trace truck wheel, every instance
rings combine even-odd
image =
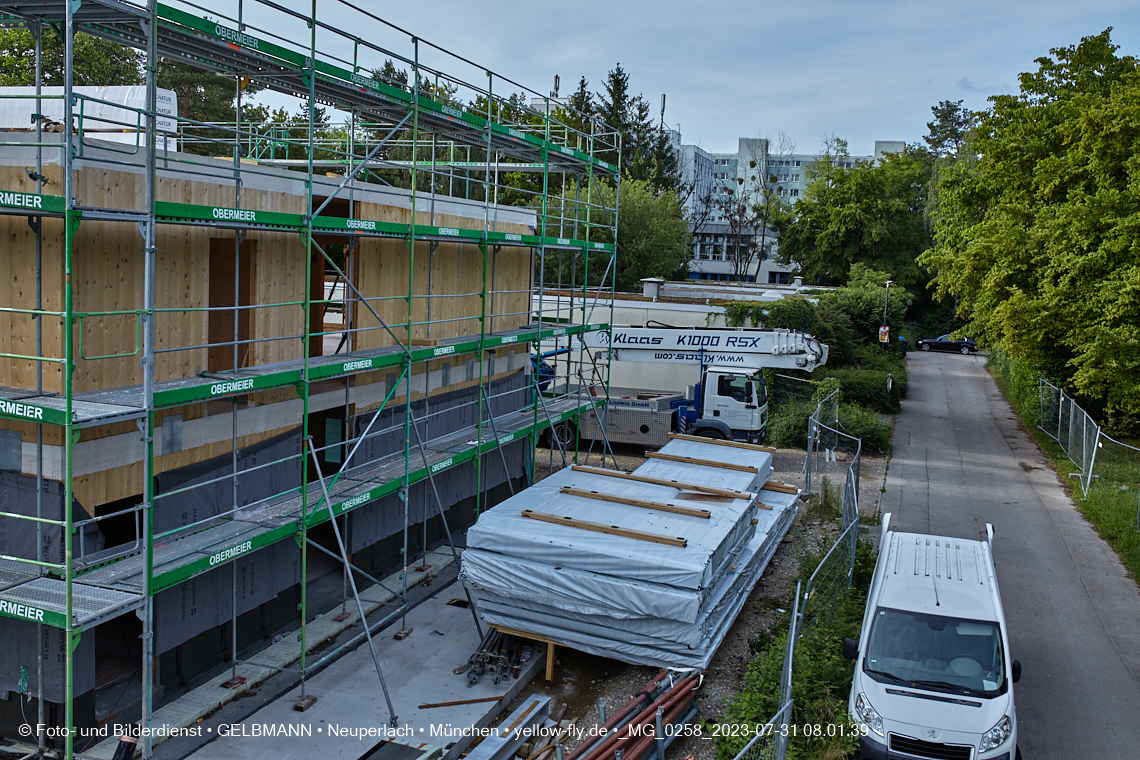
[[[573,423],[566,421],[562,421],[549,428],[545,435],[545,442],[549,448],[559,448],[559,443],[563,449],[573,444],[574,438],[576,432]]]
[[[720,431],[710,428],[700,430],[696,434],[697,436],[716,440],[726,440],[726,438]]]

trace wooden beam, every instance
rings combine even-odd
[[[500,625],[493,625],[492,628],[504,634],[515,636],[546,644],[547,646],[547,653],[545,667],[545,688],[549,690],[552,686],[553,671],[555,660],[555,645],[566,646],[548,638],[532,633]]]
[[[742,465],[712,460],[700,459],[657,452],[646,452],[645,457],[698,465],[745,472],[758,473],[759,468],[746,465]]]
[[[671,439],[685,440],[718,445],[773,453],[777,451],[777,448],[762,445],[733,441],[715,439],[685,434],[669,433],[668,436]]]
[[[488,702],[495,702],[500,700],[506,695],[472,699],[435,703],[426,703],[418,705],[418,709],[426,709],[456,706],[472,704]]]
[[[528,510],[521,511],[523,517],[584,530],[629,538],[638,540],[683,548],[687,546],[687,539],[680,537],[674,537],[623,528],[619,526],[609,525],[581,520],[567,516],[560,516]]]
[[[640,499],[610,494],[567,486],[563,486],[560,490],[562,494],[649,509],[708,519],[712,516],[708,510],[692,508],[668,503]]]
[[[755,495],[748,492],[721,488],[716,487],[642,475],[582,465],[573,465],[571,470],[592,474],[676,488],[682,490],[692,490],[733,499],[750,499]]]
[[[774,480],[769,480],[763,485],[762,490],[766,490],[780,492],[794,495],[799,493],[799,489],[793,485]]]

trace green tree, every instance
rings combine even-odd
[[[824,285],[839,285],[846,282],[852,265],[861,262],[889,274],[890,279],[911,287],[924,279],[914,259],[930,245],[930,232],[925,215],[925,201],[932,166],[930,152],[910,145],[900,154],[886,154],[878,164],[860,162],[851,168],[844,168],[848,154],[846,144],[841,140],[830,141],[821,156],[805,169],[808,183],[801,200],[795,206],[793,216],[778,226],[781,234],[780,261],[798,264],[806,282]]]
[[[655,192],[648,182],[643,180],[624,180],[621,184],[620,204],[618,212],[616,279],[611,271],[606,278],[606,284],[614,280],[616,290],[626,292],[639,290],[639,280],[648,277],[669,278],[689,260],[691,237],[683,206],[675,191]],[[548,286],[559,282],[568,285],[573,281],[580,286],[586,278],[591,285],[600,284],[606,265],[604,260],[595,254],[591,256],[589,273],[585,272],[583,256],[548,252],[544,280]],[[616,204],[616,187],[600,182],[594,191],[601,194],[600,202],[612,210]],[[594,227],[590,233],[592,241],[609,243],[614,242],[604,227]],[[591,224],[599,224],[598,209],[592,209]],[[569,216],[574,213],[571,205],[566,209]],[[579,211],[577,215],[584,219],[585,211]],[[572,187],[567,196],[574,198]]]
[[[928,135],[923,138],[936,157],[956,157],[966,141],[968,135],[976,123],[978,117],[968,109],[962,106],[963,100],[953,101],[946,100],[931,108],[935,120],[927,123]]]
[[[959,308],[972,313],[979,338],[1105,404],[1110,414],[1140,415],[1140,163],[1140,72],[1133,56],[1118,56],[1108,30],[1037,59],[1038,71],[1020,75],[1020,93],[993,97],[968,144],[968,153],[946,172],[939,183],[940,206],[936,216],[935,245],[921,260],[937,272],[937,295],[958,298]]]
[[[603,124],[619,131],[621,139],[621,161],[623,178],[647,181],[655,191],[678,191],[680,187],[680,175],[677,155],[671,144],[670,133],[653,119],[649,102],[641,94],[633,95],[629,83],[629,75],[619,62],[608,74],[602,85],[602,93],[592,94],[588,88],[588,82],[582,77],[575,92],[568,99],[568,108],[556,111],[555,116],[571,127],[587,134],[592,130],[584,116],[595,118]],[[600,151],[599,158],[616,165],[619,157],[616,151]]]
[[[73,81],[74,85],[95,86],[137,85],[144,81],[141,65],[142,57],[139,52],[110,41],[80,33],[74,37],[73,61],[74,65]],[[32,32],[25,29],[0,30],[0,86],[30,86],[35,84],[35,46]],[[53,28],[45,26],[41,34],[41,62],[44,86],[60,86],[64,85],[64,45],[62,39]]]

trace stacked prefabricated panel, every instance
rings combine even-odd
[[[660,453],[689,460],[651,458],[634,475],[740,492],[739,498],[609,476],[567,467],[482,514],[468,534],[461,578],[475,595],[479,613],[489,624],[535,635],[579,650],[632,663],[661,666],[706,667],[796,515],[797,494],[763,489],[771,473],[772,454],[757,449],[674,439]],[[708,511],[707,517],[652,508],[652,503]],[[552,524],[534,515],[566,519],[566,524]],[[595,493],[588,497],[564,492],[566,488]],[[746,466],[749,470],[727,468],[723,465]],[[618,534],[597,531],[616,528]]]

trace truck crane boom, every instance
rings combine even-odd
[[[700,366],[717,365],[737,368],[743,371],[753,371],[766,368],[812,370],[826,362],[828,347],[809,335],[798,331],[774,329],[717,327],[713,328],[613,325],[612,336],[604,332],[591,332],[584,336],[584,347],[594,352],[608,351],[612,360],[621,361],[692,364]],[[596,353],[594,358],[603,358]]]
[[[794,330],[716,327],[712,328],[674,327],[658,323],[640,326],[614,325],[611,333],[593,332],[584,334],[582,346],[600,360],[608,353],[611,360],[691,365],[700,379],[683,393],[645,389],[608,387],[605,420],[607,440],[651,446],[665,443],[670,432],[757,443],[765,440],[768,415],[768,401],[763,368],[812,371],[826,362],[829,348],[810,335]],[[598,414],[590,411],[583,416],[581,433],[593,437],[602,421]]]

